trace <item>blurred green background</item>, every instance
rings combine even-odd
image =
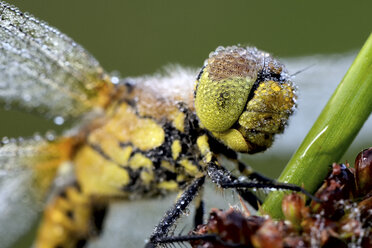
[[[39,19],[46,21],[81,44],[96,57],[107,71],[118,71],[124,77],[153,73],[163,66],[172,63],[195,67],[201,67],[208,54],[218,46],[239,44],[256,46],[282,58],[302,57],[317,54],[341,54],[352,51],[357,51],[362,45],[371,31],[371,17],[372,1],[303,1],[276,0],[256,1],[241,0],[227,1],[220,0],[212,1],[198,1],[194,0],[180,1],[150,0],[146,1],[102,0],[18,0],[8,2],[34,15]],[[43,133],[50,129],[61,131],[64,127],[56,126],[51,122],[28,113],[0,110],[0,136],[29,136],[37,132]],[[262,161],[263,167],[257,162],[260,169],[271,176],[276,176],[294,151],[292,148],[280,156],[276,153],[271,155],[270,160],[265,160],[263,155],[258,155],[256,161]],[[345,157],[352,161],[357,151],[367,144],[363,143],[357,146]],[[268,161],[276,166],[267,165]],[[255,166],[254,158],[251,162]],[[306,74],[311,77],[311,73]]]

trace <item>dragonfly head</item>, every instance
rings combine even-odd
[[[233,47],[219,47],[216,51],[211,53],[197,79],[195,90],[195,109],[202,126],[223,143],[234,150],[240,152],[252,153],[264,150],[271,145],[275,133],[282,132],[285,124],[295,105],[295,88],[290,81],[283,65],[274,59],[269,54],[250,47]]]

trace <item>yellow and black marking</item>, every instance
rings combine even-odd
[[[186,132],[181,132],[170,120],[160,123],[150,117],[143,117],[130,105],[125,100],[116,106],[103,125],[90,133],[87,137],[87,143],[82,146],[75,156],[76,172],[77,178],[81,185],[83,191],[92,194],[127,195],[132,194],[149,195],[158,194],[159,189],[171,189],[175,190],[186,183],[200,172],[198,161],[192,146],[186,145],[194,143],[197,136],[189,131],[190,121],[195,122],[195,117],[191,118],[187,116],[188,123],[182,123]],[[106,177],[102,177],[102,173],[107,173]]]
[[[82,193],[78,185],[72,185],[67,187],[49,203],[45,210],[43,221],[40,226],[38,238],[36,246],[42,248],[54,247],[58,248],[67,247],[84,247],[87,241],[87,238],[97,235],[101,232],[106,209],[106,205],[101,203],[102,199],[97,199],[95,200],[87,195]]]
[[[203,175],[202,168],[199,162],[204,154],[198,154],[198,148],[199,140],[204,136],[204,146],[207,146],[206,131],[198,127],[196,116],[191,112],[180,105],[177,115],[182,117],[183,123],[175,122],[173,118],[159,120],[147,115],[142,116],[136,105],[129,100],[124,99],[115,104],[107,113],[99,125],[94,124],[94,128],[90,128],[84,139],[79,142],[71,159],[75,167],[76,182],[78,186],[78,191],[82,206],[78,206],[76,202],[68,201],[63,197],[59,196],[51,202],[41,225],[37,246],[44,247],[75,247],[94,234],[88,227],[95,218],[91,209],[96,203],[95,199],[100,198],[99,204],[105,206],[110,198],[114,199],[132,196],[140,196],[161,194],[171,191],[177,191],[183,188],[196,177]],[[72,215],[85,220],[84,232],[75,233],[71,226],[70,212],[62,212],[61,207],[70,209],[85,208],[85,212],[77,212]],[[57,234],[49,232],[55,228],[62,230],[65,235],[57,239]],[[51,212],[61,215],[65,214],[64,218],[51,220]],[[77,191],[76,187],[65,192]],[[83,230],[83,226],[77,226],[78,230]],[[161,113],[164,117],[169,113]],[[69,237],[67,242],[61,242]]]

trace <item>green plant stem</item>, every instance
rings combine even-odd
[[[347,149],[369,116],[372,110],[372,33],[364,45],[346,74],[304,140],[301,145],[293,156],[280,176],[278,181],[291,183],[302,186],[310,192],[314,192],[322,182],[326,176],[332,163],[338,161]],[[267,213],[274,218],[282,218],[281,203],[285,192],[276,191],[271,193],[262,206],[263,213]]]

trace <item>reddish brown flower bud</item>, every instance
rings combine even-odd
[[[331,175],[325,180],[323,184],[318,190],[315,195],[315,196],[324,201],[320,203],[312,201],[311,205],[312,213],[318,213],[322,212],[325,217],[335,220],[341,218],[344,214],[344,206],[338,201],[353,198],[353,195],[355,195],[355,182],[353,172],[348,167],[343,164],[334,163],[332,166],[333,170]]]
[[[249,247],[251,241],[251,237],[261,226],[265,221],[264,217],[254,216],[247,217],[240,211],[233,208],[228,209],[230,210],[224,211],[217,209],[212,209],[207,224],[203,225],[199,225],[195,231],[191,234],[203,235],[204,234],[215,234],[224,242],[232,244],[237,244],[246,245]],[[195,240],[190,242],[192,247],[215,248],[222,248],[226,246],[218,240],[212,241]]]
[[[369,193],[372,189],[372,148],[368,148],[370,149],[366,149],[359,153],[357,157],[355,162],[356,178],[356,182],[358,193],[359,196],[363,196]]]
[[[283,239],[282,235],[276,226],[274,221],[269,219],[265,221],[265,222],[252,238],[252,243],[254,247],[259,248],[282,248],[283,246]]]
[[[360,216],[363,221],[367,223],[369,222],[372,226],[372,192],[370,195],[366,197],[363,201],[359,202],[358,207],[358,208],[360,212]]]
[[[291,193],[293,194],[286,195],[283,200],[282,203],[282,210],[284,215],[287,220],[291,222],[291,223],[295,229],[299,229],[302,219],[302,210],[305,206],[305,198],[303,195],[295,193]]]

